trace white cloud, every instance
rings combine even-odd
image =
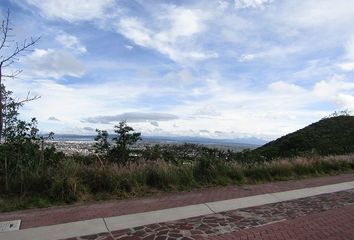
[[[70,1],[62,0],[26,0],[28,4],[36,7],[41,10],[41,13],[46,17],[55,19],[57,18],[71,22],[79,21],[84,20],[93,20],[105,17],[105,13],[107,9],[114,3],[114,0],[68,0]]]
[[[349,71],[347,72],[352,71],[354,70],[354,61],[352,62],[344,62],[337,64],[338,67],[344,71]]]
[[[61,34],[56,37],[56,40],[66,48],[70,49],[83,53],[87,52],[87,50],[85,46],[81,44],[81,43],[78,38],[72,35],[68,34]]]
[[[133,40],[136,44],[143,46],[146,46],[152,43],[152,31],[144,27],[142,22],[136,18],[127,17],[125,18],[124,18],[119,21],[119,25],[118,27],[120,32],[129,39]]]
[[[49,127],[42,128],[44,122],[54,124],[60,133],[72,132],[87,126],[87,122],[82,122],[82,119],[88,119],[94,116],[102,116],[90,122],[90,127],[96,128],[107,128],[107,122],[123,119],[130,119],[134,128],[146,134],[158,134],[155,130],[157,121],[160,129],[159,134],[186,135],[200,135],[198,129],[206,129],[210,133],[204,132],[204,136],[213,137],[241,137],[248,136],[269,137],[273,138],[297,129],[306,125],[315,119],[319,119],[328,113],[321,114],[315,110],[306,108],[307,104],[313,104],[313,97],[306,91],[299,92],[296,85],[284,83],[275,83],[255,95],[253,91],[234,88],[216,80],[209,80],[208,85],[202,90],[203,98],[189,101],[184,100],[181,104],[169,106],[165,111],[174,114],[152,113],[147,109],[137,107],[134,103],[136,99],[141,99],[142,96],[151,97],[158,92],[166,94],[166,89],[145,86],[132,83],[113,82],[88,85],[71,85],[67,86],[50,80],[36,80],[31,82],[11,81],[9,87],[17,93],[24,95],[28,89],[34,89],[33,94],[43,96],[40,100],[25,106],[24,116],[35,116],[39,118],[42,131],[53,130]],[[175,92],[175,96],[184,99],[187,93],[182,89]],[[61,122],[47,121],[51,116],[58,118]],[[69,129],[59,129],[58,124]],[[194,133],[187,131],[189,129],[196,129]],[[223,134],[214,132],[222,130]],[[117,114],[122,112],[127,114]]]
[[[227,1],[221,0],[219,0],[217,1],[218,5],[218,9],[222,10],[223,11],[227,9],[229,7],[230,3]]]
[[[344,91],[354,90],[354,82],[351,82],[345,81],[345,78],[341,76],[333,76],[333,77],[327,80],[323,80],[318,82],[314,85],[313,92],[316,96],[324,98],[333,97],[338,94]]]
[[[202,106],[202,107],[197,109],[194,114],[195,115],[200,116],[204,116],[213,117],[220,116],[221,114],[221,113],[217,111],[215,107],[211,105],[205,105],[207,106]]]
[[[235,8],[256,8],[263,7],[264,5],[264,4],[272,2],[274,0],[235,0],[235,4],[234,2]]]
[[[76,84],[66,85],[47,79],[27,80],[25,75],[23,79],[14,81],[8,81],[7,87],[15,92],[17,97],[22,98],[26,96],[29,89],[32,94],[42,96],[39,100],[26,104],[21,111],[21,115],[28,120],[33,116],[37,117],[42,127],[44,123],[59,124],[48,118],[55,116],[56,119],[60,119],[60,124],[70,130],[65,130],[59,129],[60,133],[73,132],[77,128],[87,127],[87,123],[80,122],[81,120],[93,116],[109,114],[110,113],[123,112],[144,111],[144,109],[139,109],[128,104],[144,94],[153,92],[154,89],[141,85],[137,86],[133,84],[122,84],[122,82],[114,82],[94,84]],[[49,131],[54,130],[49,128],[45,125],[42,131]],[[100,124],[92,124],[92,127],[100,127]]]
[[[172,114],[164,113],[139,112],[126,112],[128,113],[124,113],[116,115],[102,116],[90,117],[86,119],[83,120],[83,122],[108,124],[125,120],[129,122],[136,122],[157,121],[169,121],[171,120],[178,119],[178,116]]]
[[[290,23],[293,27],[302,28],[322,28],[329,30],[333,28],[345,28],[351,25],[354,18],[354,14],[352,10],[354,7],[354,2],[346,0],[335,0],[337,1],[329,0],[308,0],[304,1],[285,1],[279,5],[281,7],[274,9],[278,14],[273,16],[284,22],[282,24],[288,24]]]
[[[180,37],[188,37],[201,32],[205,28],[203,21],[206,17],[201,10],[195,10],[178,7],[173,6],[168,9],[165,15],[158,17],[163,21],[167,20],[170,24],[170,29],[167,31],[161,32],[157,35],[157,39],[159,39],[163,41],[167,41],[172,38],[172,39],[176,39]]]
[[[351,110],[349,111],[354,111],[354,96],[349,94],[338,94],[335,98],[335,102],[339,108],[343,110],[346,109]]]
[[[243,54],[239,59],[240,62],[247,62],[255,60],[264,59],[268,61],[271,59],[276,59],[274,60],[279,61],[279,59],[284,59],[303,50],[304,47],[299,45],[295,46],[291,45],[287,45],[283,46],[279,45],[274,45],[276,46],[264,46],[265,49],[260,50],[257,52],[250,54]]]
[[[241,55],[241,56],[239,60],[240,62],[244,62],[251,61],[256,58],[256,55],[252,54],[245,54]]]
[[[354,34],[347,42],[345,45],[345,47],[347,58],[354,60]]]
[[[79,77],[83,75],[85,71],[84,65],[69,52],[61,50],[47,49],[35,49],[32,54],[24,58],[24,63],[29,72],[33,73],[37,76],[48,77],[59,78],[63,76],[68,76]]]
[[[163,54],[178,62],[182,62],[186,60],[202,60],[217,57],[217,53],[198,51],[195,45],[191,44],[193,37],[202,32],[205,28],[204,22],[208,17],[200,10],[188,9],[180,7],[170,6],[165,9],[165,13],[155,18],[158,23],[157,26],[161,26],[158,29],[148,28],[146,24],[141,19],[130,17],[125,17],[120,20],[117,27],[118,32],[138,45],[149,48],[154,49]]]
[[[346,52],[345,51],[344,61],[336,65],[344,71],[353,71],[354,69],[354,35],[352,35],[348,41],[346,43],[344,47]]]
[[[269,87],[272,91],[274,91],[285,94],[292,93],[296,94],[297,93],[304,93],[305,89],[297,85],[289,83],[282,81],[278,81],[270,84]]]
[[[182,84],[185,83],[189,83],[193,81],[193,76],[191,72],[186,68],[183,69],[175,71],[171,71],[164,75],[164,79],[165,79],[170,82],[174,83],[178,83]]]
[[[21,111],[21,116],[27,120],[34,116],[39,120],[41,131],[54,131],[60,133],[77,133],[81,131],[83,127],[88,127],[87,122],[82,122],[83,119],[93,118],[91,116],[106,116],[127,119],[134,122],[134,127],[137,121],[145,121],[151,125],[149,122],[156,121],[165,121],[176,118],[175,113],[171,114],[156,114],[150,109],[136,106],[136,102],[140,99],[160,98],[169,94],[176,89],[152,86],[142,83],[131,82],[117,78],[110,78],[110,82],[104,81],[89,84],[81,82],[76,84],[73,83],[68,85],[64,82],[56,82],[55,80],[46,78],[35,78],[26,71],[26,75],[22,75],[21,79],[17,79],[14,81],[8,81],[7,87],[15,92],[16,97],[21,98],[26,96],[29,89],[32,94],[42,96],[39,100],[26,104]],[[100,121],[96,123],[90,123],[89,127],[98,128],[107,128],[107,126]],[[59,122],[48,119],[54,116],[61,121]],[[118,113],[127,113],[120,115]]]

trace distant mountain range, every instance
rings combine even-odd
[[[172,144],[174,143],[178,144],[183,143],[190,143],[206,145],[224,145],[248,147],[252,148],[257,147],[266,143],[267,141],[260,139],[252,137],[248,138],[222,139],[216,139],[199,137],[177,136],[142,136],[143,142],[152,143],[168,143]],[[57,134],[54,136],[54,140],[59,141],[94,141],[95,135],[83,135],[61,134]]]

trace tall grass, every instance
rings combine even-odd
[[[81,159],[77,161],[71,157],[61,162],[58,166],[46,168],[36,172],[27,171],[23,173],[22,179],[16,178],[10,180],[11,190],[5,192],[3,186],[4,178],[0,175],[0,211],[6,211],[31,207],[43,207],[55,204],[69,203],[97,199],[125,198],[135,196],[140,196],[159,191],[177,191],[210,186],[234,184],[259,183],[279,180],[283,180],[314,176],[327,175],[354,171],[354,155],[321,157],[317,156],[285,159],[270,162],[250,164],[244,164],[233,162],[228,162],[207,158],[202,158],[197,161],[178,165],[162,161],[156,161],[137,163],[131,163],[123,166],[112,163],[104,166],[92,162],[86,163]],[[20,186],[26,190],[20,195],[18,190]]]

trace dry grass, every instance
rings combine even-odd
[[[354,155],[339,155],[323,157],[315,156],[280,159],[276,161],[243,165],[237,162],[228,162],[212,159],[201,159],[193,163],[177,165],[162,161],[131,163],[124,166],[116,164],[108,164],[103,167],[97,164],[84,164],[71,159],[62,162],[59,167],[42,171],[35,174],[26,172],[23,177],[27,189],[25,194],[18,195],[19,179],[12,179],[11,186],[13,191],[6,193],[1,189],[0,210],[5,211],[34,207],[46,207],[46,206],[80,201],[125,198],[150,194],[154,192],[187,190],[202,187],[222,185],[259,183],[316,176],[331,175],[354,171]]]

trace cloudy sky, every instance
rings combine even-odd
[[[8,88],[13,90],[18,97],[26,96],[28,89],[34,95],[40,95],[41,99],[26,105],[21,113],[23,118],[37,117],[43,132],[90,134],[94,128],[108,129],[123,118],[145,135],[177,135],[233,138],[254,136],[265,139],[272,139],[303,127],[337,110],[354,110],[354,10],[354,1],[346,0],[176,0],[0,0],[1,18],[9,8],[14,32],[19,40],[31,36],[42,36],[39,44],[16,64],[24,70],[20,78],[6,81]]]

